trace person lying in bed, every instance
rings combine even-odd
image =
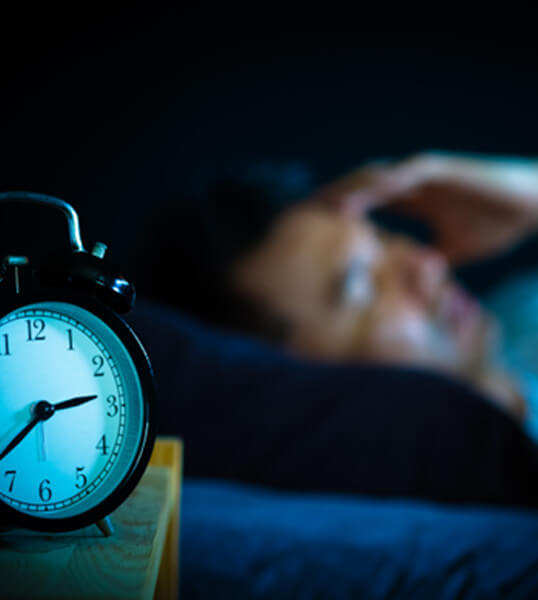
[[[171,240],[189,241],[188,251],[174,264],[187,282],[177,293],[182,305],[139,302],[129,319],[151,356],[159,392],[159,433],[182,436],[185,444],[185,476],[237,481],[276,489],[401,498],[420,498],[446,503],[538,507],[538,435],[529,436],[529,416],[522,422],[525,406],[517,389],[519,380],[501,369],[493,355],[495,328],[493,319],[451,280],[447,265],[501,250],[535,227],[534,192],[538,187],[532,165],[424,157],[393,167],[365,168],[311,196],[307,193],[288,194],[269,216],[262,212],[263,229],[256,229],[256,207],[268,198],[231,186],[205,204],[180,203],[211,219],[210,236],[177,236],[178,223],[193,229],[193,219],[166,219],[174,235],[160,236],[168,246]],[[427,249],[376,229],[366,212],[373,206],[391,202],[428,218],[438,232],[437,249]],[[224,231],[238,247],[227,259],[225,244],[215,243],[209,250],[217,249],[237,293],[247,298],[253,307],[216,291],[223,281],[204,272],[209,257],[195,251],[209,246],[212,236]],[[251,316],[257,314],[258,338],[273,324],[273,339],[281,333],[282,347],[244,336]],[[205,298],[218,311],[208,318],[196,302]],[[154,280],[170,284],[170,262]],[[241,216],[237,230],[224,217],[234,212]],[[243,320],[243,333],[232,329],[238,311]],[[202,291],[185,302],[183,296],[198,285]],[[283,203],[310,196],[301,203],[282,210]],[[186,279],[184,268],[192,262],[194,277]],[[533,400],[524,390],[532,418]],[[538,349],[538,316],[534,328]]]
[[[506,372],[497,361],[498,332],[494,318],[450,277],[450,266],[499,252],[536,228],[538,221],[538,162],[482,159],[430,154],[414,157],[397,164],[379,164],[363,167],[283,212],[269,232],[231,271],[231,285],[237,293],[256,307],[262,323],[277,322],[281,342],[288,350],[311,358],[335,361],[359,360],[425,366],[468,380],[520,422],[525,418],[526,405],[515,377]],[[436,235],[436,247],[426,247],[406,238],[382,231],[368,220],[368,210],[387,204],[428,221]]]

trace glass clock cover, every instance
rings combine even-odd
[[[139,374],[131,356],[121,339],[109,325],[85,308],[67,302],[47,301],[27,305],[4,315],[0,320],[0,499],[17,511],[44,519],[60,519],[78,516],[97,507],[120,485],[136,460],[144,434],[145,421],[143,393]]]

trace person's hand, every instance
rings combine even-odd
[[[423,154],[395,163],[376,163],[365,166],[322,188],[314,198],[355,216],[363,216],[369,209],[389,205],[423,219],[431,225],[436,235],[436,244],[450,261],[459,262],[480,258],[505,249],[522,237],[538,227],[538,161],[507,159],[480,159],[438,154]]]

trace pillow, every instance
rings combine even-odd
[[[141,301],[129,319],[146,347],[153,362],[157,380],[160,418],[159,433],[182,436],[185,444],[185,475],[222,478],[288,489],[345,492],[379,496],[418,497],[444,502],[538,506],[538,447],[512,419],[471,388],[455,380],[423,370],[366,365],[330,365],[299,360],[260,342],[207,328],[172,309]]]

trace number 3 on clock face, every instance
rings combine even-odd
[[[79,305],[61,301],[47,301],[25,305],[0,317],[0,500],[31,522],[32,527],[55,530],[85,525],[102,517],[119,504],[138,480],[152,441],[149,429],[148,376],[152,372],[144,352],[129,328],[121,321],[107,321]]]

